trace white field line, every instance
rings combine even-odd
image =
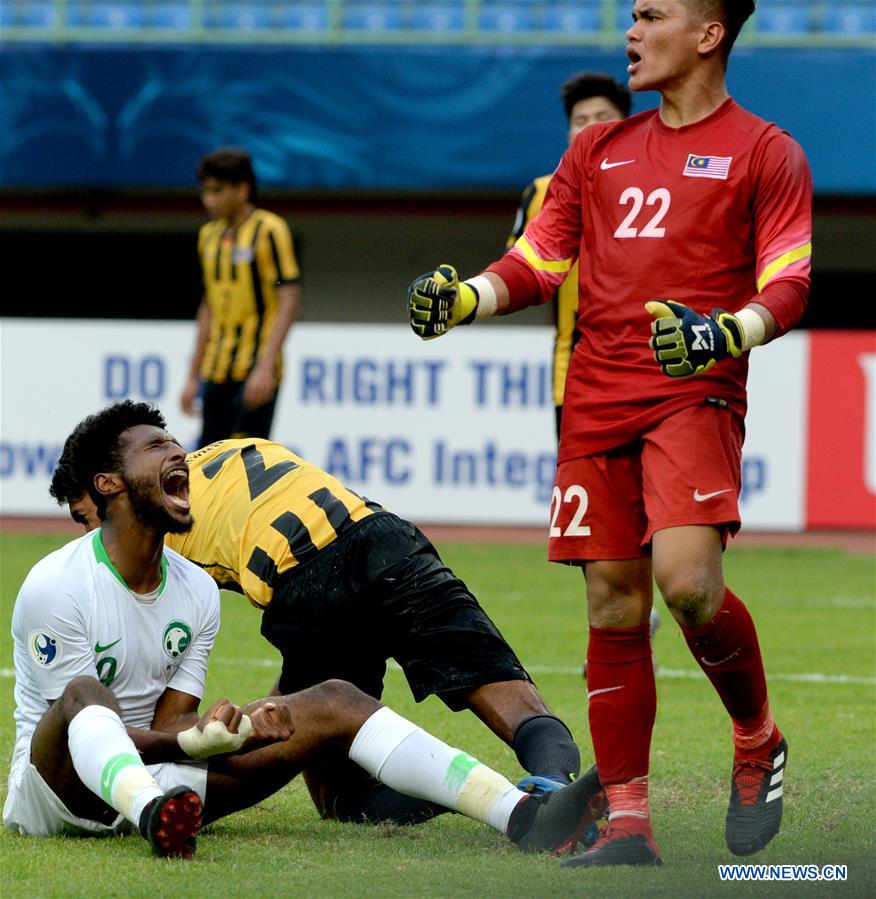
[[[876,597],[863,597],[837,596],[829,599],[828,604],[835,607],[848,608],[873,608],[876,604]]]
[[[801,683],[835,684],[876,685],[876,677],[858,676],[838,674],[829,674],[818,672],[810,673],[789,673],[767,674],[767,681],[779,681]],[[671,669],[660,666],[658,661],[657,678],[670,680],[681,679],[700,679],[705,677],[702,671],[695,669]],[[581,672],[580,668],[565,666],[533,666],[527,669],[531,674],[575,674],[580,676]]]
[[[780,673],[768,675],[768,681],[791,682],[795,683],[857,685],[876,686],[876,677],[859,676],[812,672],[808,673]],[[281,664],[279,659],[251,659],[217,656],[213,656],[212,661],[217,664],[235,667],[268,668],[279,671]],[[701,671],[693,669],[670,669],[658,666],[657,680],[699,679],[705,677]],[[581,677],[581,669],[573,666],[530,666],[527,670],[534,675],[563,675]],[[14,669],[2,668],[0,672],[0,678],[14,678]],[[390,672],[401,672],[401,666],[390,660],[387,667]]]

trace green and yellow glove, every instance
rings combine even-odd
[[[664,374],[677,378],[689,377],[706,371],[723,359],[740,356],[745,346],[745,335],[739,319],[734,315],[720,308],[713,309],[711,316],[704,316],[684,305],[670,300],[651,300],[645,304],[645,308],[655,319],[651,325],[652,335],[649,345]]]
[[[442,335],[458,324],[470,324],[475,318],[479,301],[478,291],[467,282],[459,282],[456,270],[450,265],[442,264],[438,268],[415,279],[408,289],[408,307],[410,323],[414,332],[424,340],[433,339]]]

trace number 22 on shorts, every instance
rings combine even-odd
[[[590,536],[591,532],[590,526],[581,524],[588,507],[588,495],[586,489],[580,485],[573,484],[566,488],[564,495],[559,486],[554,486],[551,499],[551,513],[549,537],[583,537]],[[577,503],[570,521],[564,531],[557,525],[561,504]]]

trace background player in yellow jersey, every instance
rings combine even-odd
[[[574,76],[562,85],[561,94],[568,124],[568,144],[572,143],[577,134],[589,125],[600,122],[618,121],[628,117],[631,107],[631,93],[607,74],[583,72]],[[578,313],[578,264],[576,263],[553,298],[553,311],[556,328],[553,363],[553,390],[556,419],[556,431],[559,438],[565,382],[570,358],[576,340],[576,325]],[[523,234],[529,223],[541,209],[552,175],[548,174],[535,179],[524,191],[511,234],[506,245],[509,250]]]
[[[515,654],[465,584],[446,567],[428,539],[413,525],[346,488],[337,479],[276,443],[251,438],[222,440],[188,455],[188,496],[195,524],[187,534],[168,537],[168,545],[210,573],[219,585],[245,594],[252,604],[263,611],[261,632],[283,654],[282,672],[275,692],[289,694],[333,678],[349,681],[374,698],[381,697],[387,659],[394,658],[401,666],[417,701],[436,693],[452,710],[470,709],[515,752],[522,767],[533,775],[524,786],[546,791],[578,775],[581,757],[566,725],[551,713]],[[327,750],[304,771],[314,802],[323,816],[352,821],[395,820],[406,824],[425,820],[445,810],[427,801],[404,796],[368,777],[341,753],[334,755]],[[72,518],[91,528],[99,525],[93,505],[74,472],[66,445],[53,478],[51,491],[60,504],[69,503]]]
[[[197,336],[188,379],[180,402],[185,413],[193,415],[201,380],[203,425],[201,446],[232,435],[269,437],[282,371],[282,346],[292,323],[297,319],[300,300],[299,271],[290,230],[282,218],[255,206],[256,182],[250,155],[236,148],[222,148],[202,158],[198,166],[202,202],[212,220],[201,228],[197,245],[205,290],[197,315]]]

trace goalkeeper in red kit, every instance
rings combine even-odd
[[[755,3],[724,0],[635,0],[626,37],[631,91],[659,90],[660,108],[586,129],[573,141],[552,178],[543,209],[505,256],[466,282],[447,264],[415,280],[408,293],[411,326],[424,340],[442,335],[451,327],[547,301],[580,256],[578,339],[570,364],[550,520],[549,558],[584,567],[591,634],[587,653],[590,727],[599,775],[610,806],[609,827],[591,849],[565,862],[570,865],[661,864],[651,825],[648,795],[649,751],[657,704],[648,629],[653,577],[684,638],[732,718],[734,753],[725,835],[730,852],[744,856],[763,848],[780,829],[787,742],[772,717],[755,626],[743,602],[725,585],[721,557],[728,538],[738,530],[748,353],[796,325],[809,295],[812,179],[803,152],[787,133],[741,108],[727,94],[725,76],[730,49]]]

